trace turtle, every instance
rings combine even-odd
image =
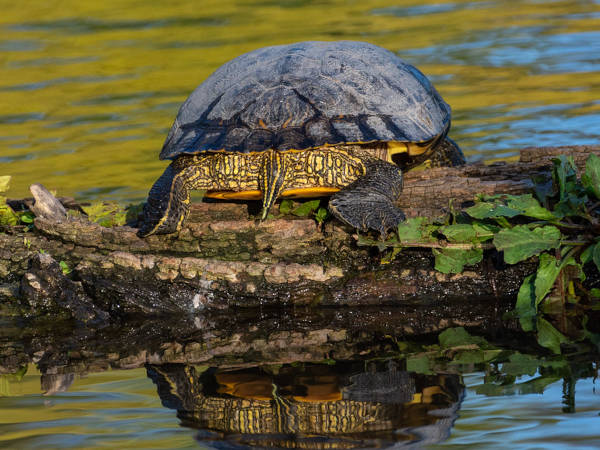
[[[328,207],[333,216],[359,230],[372,229],[384,234],[405,219],[404,213],[395,204],[402,190],[403,172],[426,162],[430,165],[460,165],[466,161],[457,144],[448,137],[451,120],[451,109],[424,74],[392,52],[370,43],[355,41],[309,41],[262,48],[242,55],[224,64],[195,89],[181,106],[160,153],[160,159],[173,160],[150,189],[138,235],[167,234],[180,230],[188,214],[191,189],[204,190],[207,198],[262,201],[261,221],[265,219],[274,202],[281,197],[297,198],[330,196]]]

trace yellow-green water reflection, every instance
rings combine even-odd
[[[181,101],[220,64],[239,54],[263,46],[305,40],[355,39],[368,41],[393,50],[428,74],[454,110],[454,135],[472,160],[514,156],[517,147],[532,145],[596,144],[600,134],[600,4],[596,1],[526,1],[498,0],[481,2],[389,1],[313,1],[307,0],[265,1],[142,2],[137,0],[93,2],[62,1],[0,2],[0,164],[2,174],[13,174],[11,197],[26,196],[29,183],[39,182],[66,195],[140,201],[165,165],[156,157]]]

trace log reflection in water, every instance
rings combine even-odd
[[[402,371],[394,361],[373,363],[353,362],[339,362],[334,365],[318,364],[286,365],[271,367],[254,367],[238,370],[211,368],[197,369],[193,366],[180,364],[147,365],[147,373],[156,385],[163,405],[174,410],[184,426],[200,429],[198,440],[226,440],[229,445],[294,448],[350,448],[385,447],[399,441],[425,443],[439,442],[448,437],[462,400],[464,388],[458,376],[449,374],[425,375]]]

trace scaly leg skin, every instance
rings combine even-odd
[[[189,211],[190,195],[190,190],[188,186],[189,177],[185,176],[186,168],[180,168],[174,161],[167,168],[161,176],[154,184],[151,189],[148,196],[147,202],[144,207],[144,219],[140,228],[136,234],[142,238],[152,234],[167,234],[175,232],[179,230]]]
[[[259,182],[259,187],[262,192],[263,197],[262,202],[263,209],[262,210],[261,220],[265,220],[271,207],[284,189],[284,183],[288,166],[285,156],[275,150],[270,150],[265,153],[261,167],[261,172]]]
[[[373,229],[385,236],[388,229],[395,227],[405,219],[405,215],[395,204],[402,190],[402,172],[396,165],[380,160],[365,160],[366,174],[332,196],[329,202],[329,208],[333,215],[341,221],[361,230]]]

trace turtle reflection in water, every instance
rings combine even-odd
[[[417,69],[387,50],[364,42],[341,41],[337,42],[307,42],[263,48],[243,55],[223,65],[193,92],[181,107],[160,154],[160,158],[174,160],[151,188],[144,212],[144,220],[138,232],[140,236],[172,233],[180,229],[188,213],[191,189],[205,190],[207,197],[223,199],[262,199],[262,220],[278,197],[315,197],[331,195],[329,210],[340,220],[358,229],[373,229],[383,233],[404,219],[404,214],[395,204],[402,190],[402,171],[424,163],[430,165],[459,165],[464,163],[462,152],[447,136],[450,126],[451,110],[427,78]]]
[[[398,370],[395,363],[381,364],[370,363],[370,371],[364,372],[364,363],[339,363],[334,366],[310,364],[294,367],[288,365],[278,366],[275,374],[267,367],[228,371],[220,369],[208,369],[199,374],[194,367],[179,364],[147,366],[148,375],[157,386],[157,390],[164,406],[175,409],[184,426],[201,429],[199,440],[225,440],[232,445],[284,448],[360,448],[391,445],[396,441],[427,443],[440,442],[448,437],[462,398],[464,389],[457,375],[421,375]]]

